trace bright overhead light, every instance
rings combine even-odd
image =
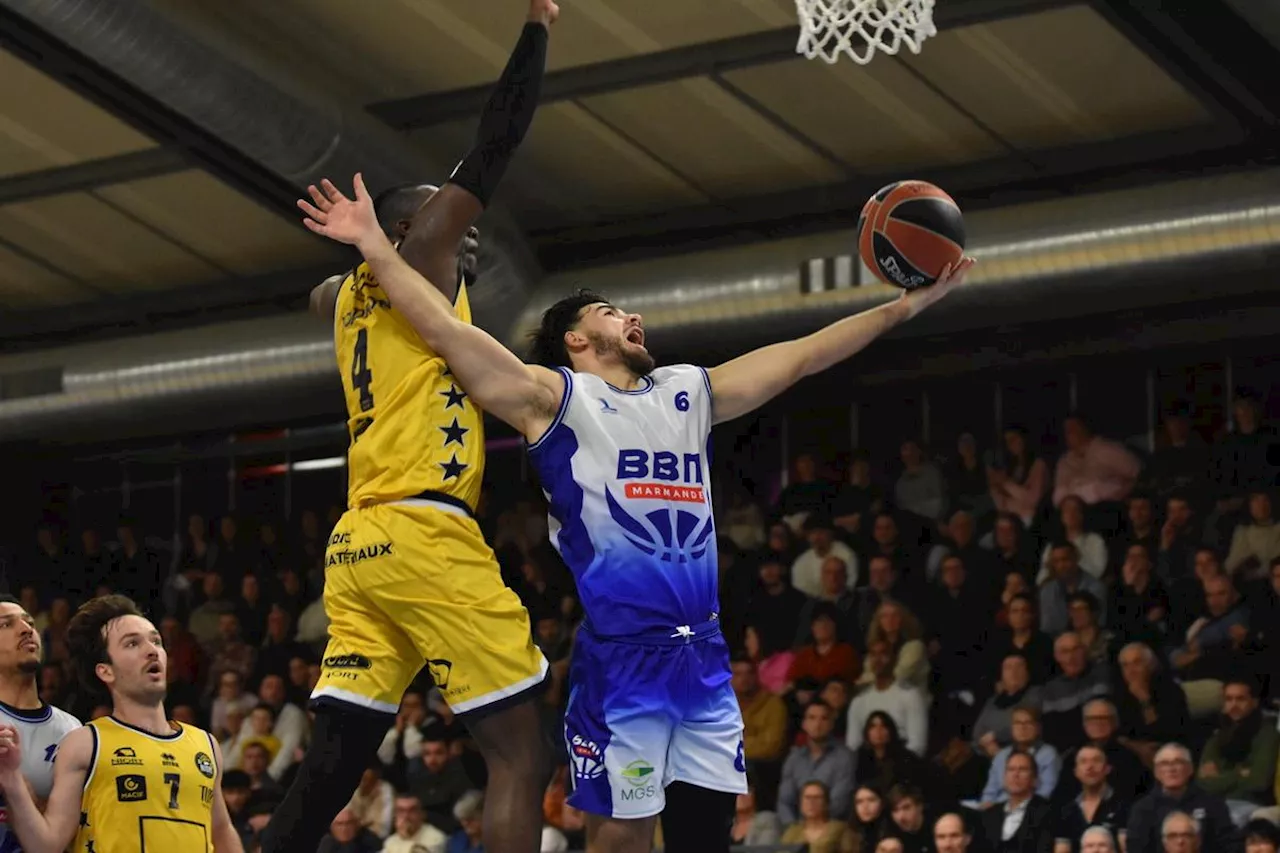
[[[346,456],[338,456],[315,459],[303,460],[292,463],[291,467],[293,471],[301,472],[310,471],[324,470],[344,467],[346,463]]]

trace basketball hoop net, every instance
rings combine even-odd
[[[913,53],[919,54],[923,40],[937,33],[931,17],[936,0],[795,0],[801,25],[801,33],[797,51],[810,59],[820,57],[829,64],[837,62],[841,54],[847,55],[859,64],[867,64],[877,50],[895,55],[904,43]]]

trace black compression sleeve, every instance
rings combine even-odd
[[[513,156],[531,124],[539,101],[547,54],[548,29],[540,23],[527,23],[513,53],[484,110],[474,146],[450,177],[451,182],[469,191],[487,207]]]

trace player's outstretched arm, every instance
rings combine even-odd
[[[482,408],[534,439],[553,421],[564,388],[561,376],[541,366],[527,365],[485,331],[456,319],[452,305],[435,286],[408,265],[380,229],[361,175],[355,175],[355,200],[346,198],[328,179],[323,181],[320,188],[309,187],[311,201],[299,200],[298,205],[307,215],[306,226],[317,233],[359,248],[391,302],[433,350],[443,357],[467,394]]]
[[[82,793],[93,756],[93,733],[86,727],[73,730],[64,737],[57,749],[52,789],[44,813],[40,811],[21,772],[21,746],[17,730],[11,725],[0,725],[0,789],[3,793],[8,813],[8,821],[26,853],[63,853],[73,840],[80,823]]]
[[[476,138],[472,147],[445,184],[415,215],[399,250],[410,265],[430,281],[451,293],[458,277],[457,255],[460,242],[491,200],[512,159],[533,121],[540,95],[546,62],[549,27],[557,18],[560,11],[554,0],[531,0],[527,22],[513,52],[482,113]]]
[[[211,809],[212,824],[211,836],[215,853],[244,853],[242,840],[230,818],[223,794],[222,786],[223,768],[223,754],[219,744],[215,739],[210,738],[218,772],[213,784],[214,798]]]
[[[904,293],[899,299],[841,320],[805,337],[757,349],[708,371],[712,389],[715,423],[727,421],[755,410],[805,377],[821,372],[857,353],[890,329],[913,317],[926,307],[936,302],[962,283],[974,259],[966,258],[953,268],[948,268],[934,285]]]

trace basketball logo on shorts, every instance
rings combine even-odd
[[[645,554],[658,556],[662,561],[682,563],[703,557],[714,540],[710,535],[714,529],[713,517],[708,516],[704,519],[693,513],[664,507],[647,513],[642,520],[627,513],[606,489],[605,495],[608,508],[613,519],[621,528],[629,542]]]
[[[597,744],[578,735],[574,735],[570,744],[570,756],[573,764],[575,776],[580,779],[592,779],[600,777],[604,772],[604,767],[602,750]]]

